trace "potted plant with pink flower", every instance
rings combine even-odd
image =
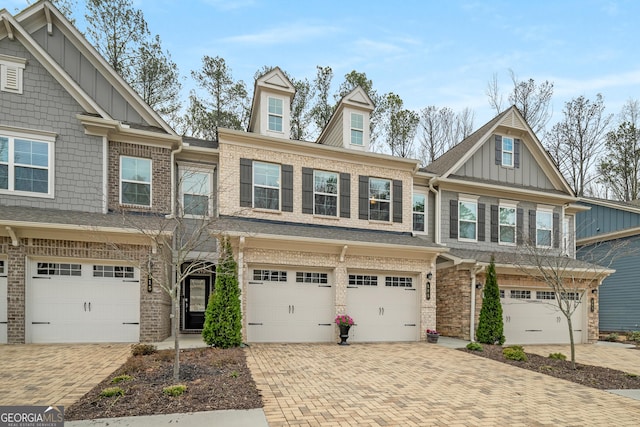
[[[344,314],[336,315],[335,322],[338,326],[340,330],[340,335],[341,341],[338,345],[350,345],[346,342],[347,340],[350,327],[354,324],[354,320],[348,315]]]
[[[432,343],[437,343],[440,334],[437,330],[433,329],[428,329],[426,330],[427,338],[427,342]]]

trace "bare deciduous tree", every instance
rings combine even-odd
[[[605,107],[602,95],[598,94],[593,102],[583,96],[579,96],[566,103],[563,112],[563,119],[553,126],[552,130],[547,135],[547,148],[558,165],[560,170],[568,181],[576,195],[583,196],[588,186],[596,177],[594,169],[603,146],[603,141],[613,115],[604,114]]]
[[[618,129],[608,132],[606,136],[606,151],[605,155],[598,166],[598,170],[600,177],[600,182],[606,186],[617,200],[626,201],[637,200],[640,196],[640,131],[631,122],[624,122],[619,125]]]
[[[517,76],[513,70],[509,70],[513,88],[508,97],[509,104],[517,107],[529,125],[536,134],[542,134],[552,115],[551,105],[551,101],[553,94],[553,83],[548,81],[537,84],[534,79],[523,80],[519,80]],[[499,90],[497,74],[494,74],[487,87],[486,92],[491,106],[498,114],[502,112],[503,96]]]
[[[518,247],[514,263],[520,271],[529,277],[545,284],[553,294],[553,300],[540,300],[549,304],[559,311],[566,321],[570,339],[572,369],[575,369],[575,349],[574,328],[572,316],[581,304],[587,304],[588,298],[592,296],[591,290],[597,289],[601,281],[614,271],[608,268],[613,261],[614,257],[620,256],[625,246],[624,242],[611,247],[604,254],[599,245],[583,250],[580,262],[570,256],[562,255],[557,248],[540,247],[530,240],[526,239],[526,241]],[[601,265],[606,262],[606,266]]]

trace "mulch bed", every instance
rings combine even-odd
[[[181,350],[181,379],[179,383],[187,386],[185,393],[177,397],[166,396],[162,388],[176,384],[173,380],[173,350],[165,350],[149,355],[131,356],[124,365],[74,404],[65,410],[65,420],[78,420],[159,414],[195,412],[228,409],[249,409],[262,407],[262,398],[247,366],[244,351],[240,348],[223,349],[207,348]],[[119,385],[125,392],[124,396],[100,397],[100,392],[105,389]],[[111,383],[113,378],[124,374],[130,375],[134,379],[116,384]]]
[[[586,386],[604,390],[619,389],[640,389],[640,376],[625,372],[607,368],[576,363],[576,369],[572,369],[570,360],[564,361],[541,356],[536,354],[526,353],[528,361],[515,361],[504,358],[502,353],[503,347],[495,345],[483,345],[483,351],[472,351],[465,348],[459,350],[469,353],[533,371],[574,382]],[[568,359],[571,355],[566,355]]]

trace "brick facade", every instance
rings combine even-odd
[[[166,214],[171,213],[171,149],[165,148],[110,141],[109,146],[108,186],[109,210],[117,211],[121,208],[131,211],[139,211]],[[151,207],[133,206],[124,206],[120,204],[120,156],[127,156],[151,159],[152,163],[152,184]]]

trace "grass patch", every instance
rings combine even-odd
[[[133,380],[133,377],[129,375],[125,374],[114,377],[111,381],[111,383],[116,384],[120,383],[121,382],[125,382]]]
[[[101,391],[100,394],[101,397],[108,397],[106,398],[117,396],[124,396],[125,392],[122,388],[118,387],[110,387]]]
[[[169,396],[176,397],[180,396],[187,390],[187,386],[185,385],[174,385],[172,386],[168,386],[163,388],[163,392],[164,394]]]
[[[566,355],[563,354],[559,352],[557,353],[550,353],[548,357],[552,359],[561,360],[565,360],[567,359]]]
[[[466,345],[466,347],[467,349],[473,351],[483,351],[483,348],[481,344],[477,342],[471,342]]]

